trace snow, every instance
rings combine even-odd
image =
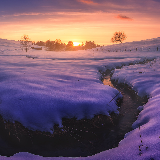
[[[102,114],[109,115],[111,112],[118,113],[116,102],[116,98],[122,98],[122,95],[115,89],[109,86],[104,86],[100,80],[101,76],[100,72],[110,69],[114,69],[113,72],[112,79],[118,81],[118,83],[126,83],[140,96],[148,96],[149,100],[147,104],[138,108],[141,111],[136,122],[133,125],[134,130],[126,134],[124,139],[120,142],[118,147],[113,149],[102,152],[93,156],[78,159],[123,159],[148,159],[152,158],[157,159],[160,157],[160,123],[159,109],[160,93],[159,73],[160,63],[160,38],[138,42],[128,43],[102,47],[101,48],[83,51],[61,52],[44,51],[30,50],[27,52],[22,51],[18,42],[0,39],[0,113],[6,121],[14,122],[18,121],[28,128],[34,130],[54,132],[53,127],[54,124],[59,124],[59,127],[62,127],[62,118],[65,117],[69,118],[76,117],[77,119],[90,118],[97,114]],[[0,159],[27,159],[28,157],[31,159],[71,159],[62,157],[56,158],[45,158],[27,153],[19,153],[9,158],[5,157],[0,157]],[[135,64],[147,60],[154,60],[146,64]],[[117,67],[123,67],[120,69],[115,69]],[[115,100],[111,101],[115,96]],[[157,52],[157,46],[159,49]]]
[[[60,128],[62,125],[61,119],[65,117],[68,118],[76,117],[77,119],[88,118],[92,118],[96,114],[103,114],[108,115],[112,112],[118,113],[117,108],[115,101],[111,101],[115,96],[119,92],[109,86],[104,86],[99,80],[97,75],[97,71],[87,66],[82,68],[82,64],[85,64],[83,59],[83,63],[79,61],[79,66],[76,66],[76,63],[71,61],[66,61],[39,59],[32,59],[24,57],[6,57],[8,58],[2,56],[0,66],[1,70],[1,75],[2,79],[0,84],[1,103],[0,111],[5,120],[13,122],[18,121],[22,123],[26,127],[33,130],[48,131],[53,132],[53,128],[54,124],[59,124]],[[120,93],[115,99],[115,100],[120,97]]]

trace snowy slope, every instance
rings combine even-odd
[[[61,121],[62,117],[77,117],[77,119],[86,118],[91,118],[96,114],[102,113],[107,115],[113,112],[118,113],[117,107],[115,101],[109,102],[119,92],[109,86],[104,86],[100,80],[100,74],[99,70],[104,71],[107,69],[112,69],[118,66],[133,64],[144,61],[146,59],[153,59],[157,58],[157,60],[145,65],[136,65],[125,67],[119,70],[116,69],[112,78],[122,83],[126,83],[132,86],[134,90],[138,92],[140,96],[148,95],[150,98],[149,102],[145,105],[138,119],[132,126],[136,129],[126,135],[125,139],[121,141],[119,147],[109,150],[88,158],[78,158],[81,159],[142,159],[160,156],[159,153],[159,128],[158,123],[159,118],[158,114],[159,90],[158,74],[159,68],[159,58],[160,53],[156,48],[160,46],[159,41],[160,38],[156,38],[158,39],[123,44],[108,46],[101,48],[97,51],[97,49],[85,51],[67,52],[52,52],[31,50],[28,52],[22,52],[18,47],[20,48],[18,43],[9,41],[1,41],[0,52],[0,90],[1,94],[0,99],[0,113],[5,120],[13,121],[18,121],[30,129],[35,130],[48,131],[53,132],[53,125],[56,124],[62,125]],[[40,157],[29,155],[31,154],[22,153],[9,158],[10,159],[16,159],[28,156],[35,159]],[[67,158],[51,158],[54,159],[69,159]],[[132,48],[138,47],[137,51]],[[140,129],[138,126],[144,124]],[[0,157],[4,159],[8,159],[4,157]],[[116,98],[122,95],[119,94]]]
[[[130,51],[128,52],[139,51],[148,52],[152,51],[153,52],[157,51],[157,46],[159,51],[160,49],[160,37],[156,38],[150,39],[138,41],[128,42],[120,44],[115,44],[103,47],[105,51]]]

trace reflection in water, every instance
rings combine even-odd
[[[108,75],[103,79],[103,83],[104,85],[108,85],[112,87],[117,89],[123,96],[122,102],[121,102],[119,110],[119,117],[117,125],[112,129],[112,133],[110,138],[108,137],[107,139],[113,138],[117,142],[116,146],[117,144],[118,146],[118,142],[124,138],[124,135],[132,130],[132,125],[136,120],[139,113],[139,112],[137,109],[138,107],[143,105],[148,102],[146,97],[141,98],[135,94],[135,92],[130,88],[126,85],[122,84],[118,84],[115,82],[110,80],[110,76]]]
[[[109,74],[108,76],[104,76],[106,77],[102,80],[104,85],[108,85],[114,88],[115,88],[110,79],[110,78]]]

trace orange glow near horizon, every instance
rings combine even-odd
[[[31,15],[31,18],[18,20],[21,17],[16,16],[17,20],[4,23],[0,22],[0,28],[1,26],[0,34],[0,38],[4,39],[13,40],[20,40],[24,34],[28,35],[31,40],[36,42],[39,41],[45,41],[49,40],[54,41],[57,39],[61,39],[62,42],[67,44],[70,41],[74,41],[74,47],[87,41],[93,41],[97,44],[102,45],[108,45],[112,44],[111,39],[116,31],[122,31],[126,34],[127,38],[124,42],[129,42],[142,40],[160,37],[159,30],[160,26],[160,22],[157,21],[157,17],[153,18],[142,14],[140,15],[136,13],[127,13],[127,12],[119,14],[120,13],[107,13],[103,12],[83,13],[79,12],[75,13],[67,12],[68,13],[58,12],[54,12],[55,16],[57,13],[57,18],[53,18],[51,14],[46,15],[46,17],[42,17],[37,14],[37,19]],[[86,0],[86,2],[91,2],[90,0]]]
[[[78,46],[82,43],[77,42],[73,42],[73,46]]]

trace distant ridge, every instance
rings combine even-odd
[[[139,41],[127,42],[118,44],[114,44],[106,46],[103,47],[104,50],[109,52],[128,51],[148,51],[146,52],[151,51],[160,51],[160,37],[155,38],[149,39]]]
[[[135,44],[139,44],[144,42],[148,43],[146,42],[150,43],[148,42],[152,42],[156,43],[154,42],[160,43],[160,37],[156,37],[158,38],[154,38],[143,40],[137,41],[127,42],[121,43],[115,44],[117,43],[110,45],[106,45],[109,46],[116,45],[120,45],[131,44],[131,43]]]
[[[13,50],[21,48],[20,47],[20,42],[13,40],[9,40],[0,38],[0,51],[3,50]]]
[[[19,42],[15,40],[11,40],[0,38],[0,40],[5,41],[12,41]]]

